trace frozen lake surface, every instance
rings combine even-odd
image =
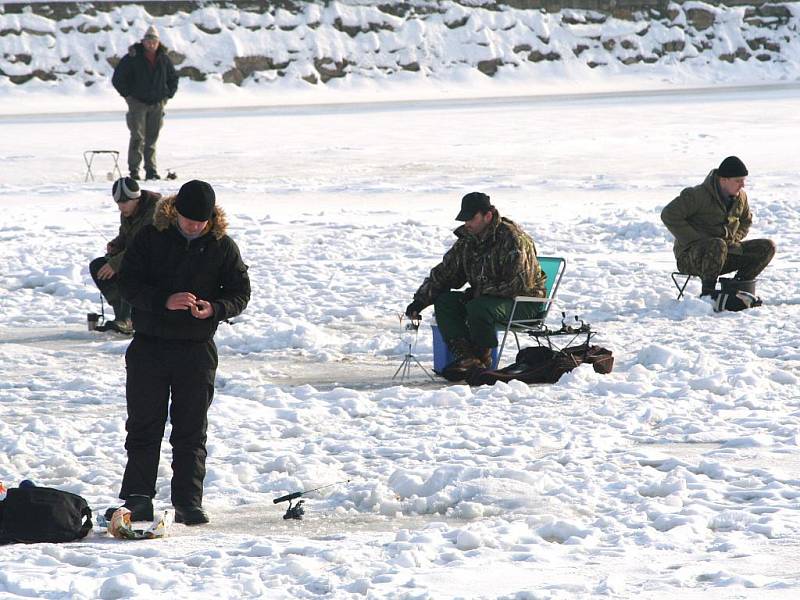
[[[7,546],[0,550],[1,597],[94,598],[175,597],[368,598],[795,598],[800,588],[800,332],[796,139],[800,90],[786,87],[624,95],[169,112],[159,145],[159,168],[176,170],[180,178],[143,187],[173,194],[184,180],[199,178],[212,183],[250,270],[254,296],[245,314],[219,329],[220,365],[210,419],[206,502],[212,525],[191,529],[176,524],[166,540],[125,544],[96,531],[79,544]],[[85,332],[85,314],[100,307],[87,267],[119,226],[102,156],[95,161],[96,182],[83,183],[85,149],[118,149],[124,156],[128,138],[122,113],[81,113],[77,102],[70,115],[0,116],[0,423],[0,480],[12,485],[25,478],[82,494],[98,512],[114,504],[124,465],[124,338]],[[397,315],[449,245],[460,196],[475,189],[489,193],[499,210],[533,234],[539,253],[568,259],[557,310],[580,315],[598,330],[597,342],[615,352],[615,372],[604,376],[582,366],[553,386],[504,385],[482,387],[426,383],[420,372],[405,386],[390,381],[403,352]],[[779,253],[758,283],[765,305],[747,313],[712,314],[692,281],[686,301],[675,301],[671,239],[658,213],[685,186],[696,184],[729,153],[739,155],[751,170],[747,188],[755,218],[750,236],[775,239]],[[346,479],[351,481],[310,496],[302,523],[284,522],[273,497]],[[169,446],[164,444],[156,505],[169,509]],[[432,348],[426,321],[415,350],[430,365]]]

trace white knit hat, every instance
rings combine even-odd
[[[160,37],[158,31],[155,27],[154,25],[150,25],[146,31],[143,37],[143,39],[152,38],[156,39],[160,39]]]

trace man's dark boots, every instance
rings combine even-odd
[[[717,279],[711,280],[702,280],[701,286],[701,292],[700,297],[714,297],[716,289]]]
[[[141,495],[130,495],[121,506],[131,510],[131,521],[152,521],[154,517],[152,500],[149,496]],[[106,520],[110,521],[113,515],[120,507],[114,507],[107,509],[105,514]]]
[[[442,376],[449,381],[461,381],[465,380],[470,372],[475,369],[481,367],[481,363],[475,354],[471,342],[462,338],[448,341],[448,345],[455,359],[442,370]]]
[[[480,348],[480,347],[476,349],[476,357],[479,362],[481,367],[485,369],[488,369],[492,368],[493,361],[492,352],[493,348]]]
[[[210,520],[207,513],[201,506],[188,505],[186,506],[175,506],[175,523],[182,523],[188,526],[209,523]]]

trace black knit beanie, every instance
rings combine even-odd
[[[722,161],[718,169],[718,176],[728,178],[744,177],[748,175],[748,170],[742,161],[737,156],[729,156]]]
[[[214,213],[215,201],[215,193],[212,187],[206,182],[198,180],[192,180],[182,185],[177,195],[175,206],[179,214],[188,219],[196,221],[205,221],[210,220]]]

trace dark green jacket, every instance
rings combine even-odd
[[[454,231],[458,239],[450,250],[445,254],[441,263],[432,269],[429,275],[414,295],[414,299],[429,307],[442,292],[460,288],[467,282],[472,289],[473,297],[490,296],[509,298],[520,295],[544,298],[546,277],[538,262],[535,245],[530,236],[511,220],[500,217],[496,209],[492,209],[495,217],[480,239],[473,235],[462,225]]]
[[[108,244],[113,247],[113,253],[108,255],[107,261],[116,274],[120,272],[125,252],[137,233],[147,224],[152,223],[156,204],[161,197],[158,193],[142,190],[137,211],[130,217],[120,216],[120,223],[119,234]]]
[[[674,251],[676,259],[697,241],[712,238],[721,238],[729,244],[740,243],[746,236],[753,221],[746,194],[743,189],[734,199],[729,209],[723,199],[718,184],[717,170],[713,169],[701,185],[686,188],[661,211],[661,219],[675,238]]]

